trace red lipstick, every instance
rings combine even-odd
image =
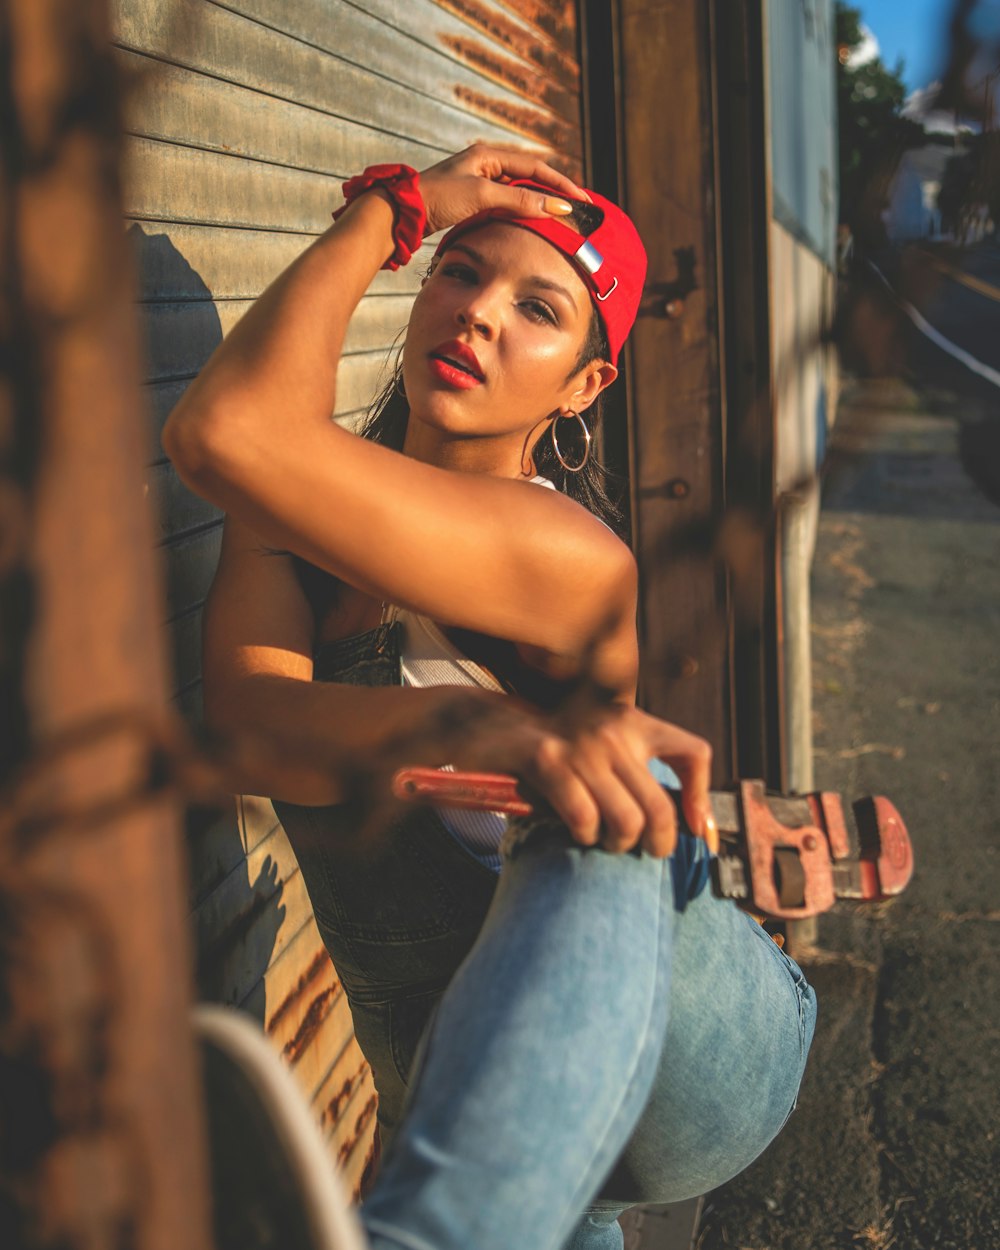
[[[482,384],[485,380],[485,376],[476,356],[470,347],[455,338],[444,343],[429,353],[431,370],[440,380],[460,389],[468,389]]]

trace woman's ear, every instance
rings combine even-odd
[[[582,412],[590,406],[601,392],[613,383],[618,375],[617,367],[607,362],[595,360],[577,375],[577,385],[574,390],[572,407],[575,411]]]

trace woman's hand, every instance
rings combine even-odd
[[[648,761],[655,757],[672,766],[682,784],[681,804],[691,832],[705,839],[711,851],[718,851],[718,835],[711,809],[709,792],[712,751],[706,740],[632,707],[618,705],[600,709],[577,725],[554,732],[539,732],[527,764],[520,769],[524,780],[544,795],[579,843],[621,853],[637,846],[657,857],[672,854],[677,841],[677,816],[671,799],[649,771]]]
[[[532,153],[506,146],[477,144],[421,172],[420,185],[428,220],[426,233],[431,234],[446,229],[487,208],[497,208],[508,211],[511,216],[529,217],[564,216],[572,210],[570,204],[559,196],[547,196],[531,189],[506,186],[507,182],[514,179],[530,179],[544,184],[572,199],[590,201],[584,190]]]

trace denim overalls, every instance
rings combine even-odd
[[[362,853],[356,840],[362,817],[354,804],[307,808],[277,801],[274,806],[297,855],[320,932],[350,1002],[357,1040],[370,1065],[379,1095],[378,1119],[384,1144],[392,1136],[400,1117],[408,1075],[419,1038],[441,994],[476,939],[497,886],[498,877],[460,846],[431,808],[416,808],[388,827]],[[400,685],[399,626],[388,624],[366,633],[320,646],[314,658],[314,680],[369,686]]]
[[[511,825],[499,879],[465,851],[430,809],[413,810],[361,856],[354,841],[360,814],[351,804],[314,809],[275,803],[300,862],[319,928],[350,999],[358,1041],[373,1069],[384,1133],[394,1137],[362,1215],[373,1247],[382,1250],[606,1250],[622,1246],[615,1215],[634,1202],[672,1202],[712,1189],[745,1168],[773,1139],[793,1109],[815,1023],[815,997],[798,968],[749,917],[709,892],[705,845],[684,832],[670,860],[579,847],[557,821],[536,819]],[[400,683],[398,630],[390,625],[318,649],[314,679],[375,686]],[[397,1133],[405,1095],[409,1097],[405,1124]]]

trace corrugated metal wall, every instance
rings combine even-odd
[[[167,567],[169,621],[180,704],[195,717],[200,709],[200,613],[218,555],[221,520],[216,510],[185,491],[159,451],[158,432],[168,412],[222,337],[274,276],[328,224],[343,179],[374,161],[404,160],[419,168],[480,138],[562,151],[568,172],[581,174],[580,93],[575,0],[111,0],[116,43],[133,85],[127,108],[126,208],[138,262],[148,353],[148,398],[153,420],[149,482],[159,501],[160,536]],[[240,798],[231,817],[190,830],[192,901],[202,992],[206,997],[241,1005],[260,1019],[313,1102],[351,1187],[359,1185],[369,1154],[375,1104],[369,1074],[353,1038],[342,991],[319,939],[295,859],[268,802]],[[365,407],[388,349],[405,323],[421,270],[419,262],[394,275],[381,273],[354,318],[340,372],[338,418]]]

